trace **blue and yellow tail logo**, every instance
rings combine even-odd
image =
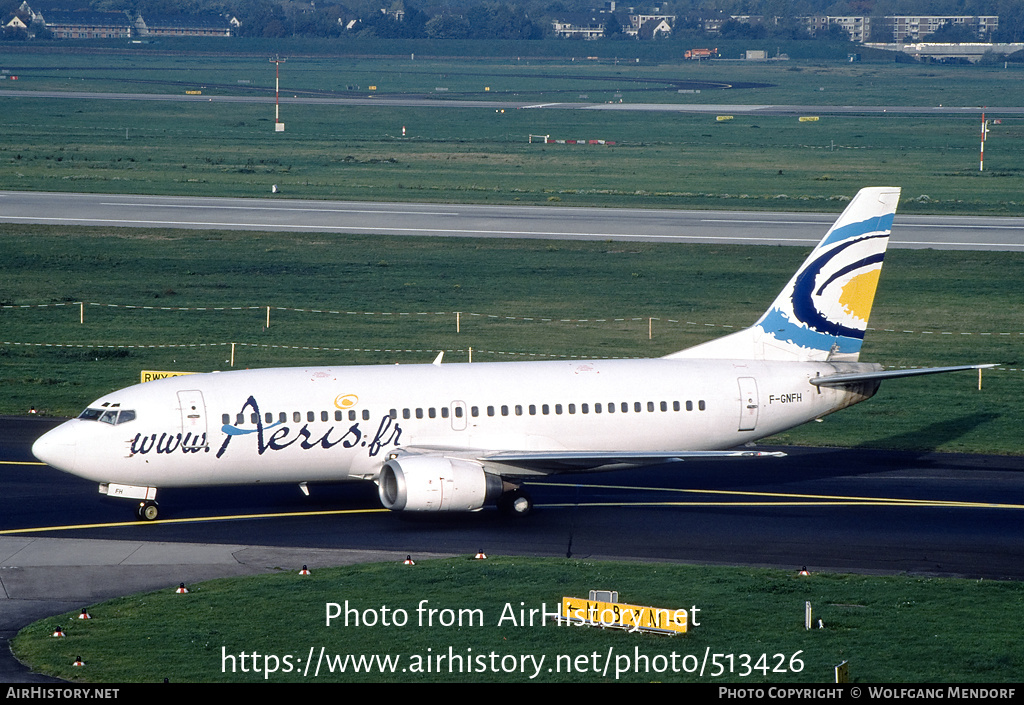
[[[872,307],[899,193],[898,189],[865,189],[851,203],[755,327],[760,329],[767,338],[763,343],[805,360],[826,359],[857,360]]]

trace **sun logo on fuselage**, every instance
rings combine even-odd
[[[343,394],[336,397],[333,404],[339,409],[344,410],[352,408],[358,404],[358,396],[354,394]]]

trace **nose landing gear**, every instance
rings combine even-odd
[[[146,521],[153,521],[159,516],[159,506],[157,502],[152,500],[148,500],[140,503],[136,510],[136,516],[139,520]]]

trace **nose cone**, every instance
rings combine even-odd
[[[70,426],[75,421],[69,421],[46,433],[33,443],[32,452],[35,457],[50,466],[66,472],[74,472],[76,456],[76,445],[74,441],[74,435]]]

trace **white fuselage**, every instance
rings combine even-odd
[[[813,386],[809,379],[838,371],[832,363],[727,360],[650,359],[632,360],[290,368],[237,371],[173,377],[127,388],[98,399],[90,408],[134,412],[134,418],[118,423],[74,418],[37,442],[34,453],[55,467],[98,482],[159,487],[376,479],[389,454],[409,449],[450,451],[570,451],[661,452],[727,449],[788,429],[870,397],[878,383],[843,389]]]

